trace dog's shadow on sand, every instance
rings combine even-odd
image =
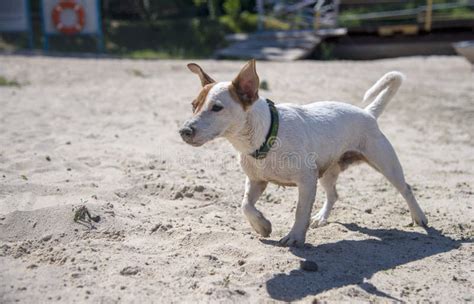
[[[303,248],[290,248],[291,252],[298,257],[317,262],[319,270],[315,272],[309,272],[298,269],[293,270],[289,273],[278,273],[266,282],[266,288],[270,296],[274,299],[285,301],[292,301],[301,299],[309,295],[315,295],[328,290],[349,285],[357,285],[371,294],[395,301],[401,301],[396,297],[379,290],[373,285],[364,280],[372,277],[375,273],[386,270],[431,256],[457,249],[462,243],[471,241],[457,241],[443,235],[437,230],[433,228],[426,228],[427,234],[393,229],[372,229],[359,226],[355,224],[340,224],[349,230],[361,233],[370,236],[370,239],[358,240],[343,240],[333,243],[322,244],[317,246],[307,245]],[[268,245],[278,246],[277,241],[267,240],[261,241]]]

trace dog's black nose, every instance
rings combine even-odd
[[[193,137],[194,133],[195,133],[195,129],[192,127],[184,127],[180,129],[179,132],[181,136],[181,137],[185,138],[189,138]]]

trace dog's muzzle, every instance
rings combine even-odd
[[[183,126],[179,131],[179,133],[184,141],[186,142],[190,142],[194,136],[195,134],[195,130],[193,127],[187,126]]]

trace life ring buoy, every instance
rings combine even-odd
[[[54,25],[57,30],[65,34],[70,35],[76,34],[80,32],[84,28],[85,22],[85,13],[83,7],[79,4],[72,1],[62,1],[55,6],[52,11],[52,20]],[[64,25],[61,21],[61,15],[64,10],[71,10],[75,13],[76,17],[76,23],[68,26]]]

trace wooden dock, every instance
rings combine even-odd
[[[227,47],[216,51],[215,57],[219,58],[236,59],[248,59],[252,58],[260,60],[285,61],[292,61],[307,58],[321,42],[325,37],[332,36],[338,36],[345,35],[347,31],[344,29],[330,29],[317,31],[309,30],[286,31],[259,32],[251,34],[236,34],[228,36],[227,39],[231,44]]]

